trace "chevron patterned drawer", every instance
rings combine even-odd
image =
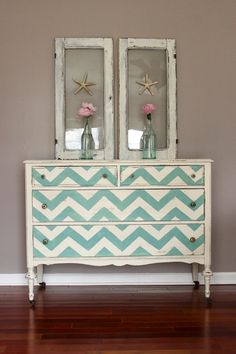
[[[153,166],[121,166],[121,186],[153,186],[157,185],[162,186],[199,186],[204,185],[204,166],[200,165],[178,166],[168,166],[157,165]]]
[[[200,189],[181,189],[142,190],[138,189],[134,190],[119,189],[109,190],[33,190],[33,220],[39,222],[50,222],[73,221],[77,222],[86,221],[91,221],[95,222],[100,221],[165,221],[175,220],[186,221],[191,220],[196,221],[204,220],[204,190]]]
[[[200,255],[204,253],[204,226],[201,224],[167,225],[161,225],[152,224],[148,225],[112,225],[104,226],[100,225],[58,226],[36,226],[33,228],[34,244],[34,257],[61,257],[69,258],[92,257],[111,257],[122,256],[126,257],[145,256],[160,256],[158,255],[173,256]]]
[[[64,167],[52,166],[45,167],[36,167],[32,169],[32,182],[33,186],[83,186],[81,187],[99,186],[103,187],[116,186],[117,184],[117,167],[115,166],[71,166]]]

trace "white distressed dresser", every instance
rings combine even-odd
[[[203,265],[203,273],[205,281],[205,297],[210,300],[211,256],[211,160],[183,160],[163,161],[153,160],[131,161],[104,161],[55,160],[51,161],[25,161],[26,191],[27,274],[29,289],[29,301],[34,304],[34,285],[36,281],[44,287],[42,265],[73,263],[101,266],[106,265],[140,265],[169,262],[183,262],[192,264],[193,281],[198,287],[198,264]]]

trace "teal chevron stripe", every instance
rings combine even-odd
[[[39,258],[45,257],[43,253],[39,252],[39,250],[34,247],[33,251],[34,255],[34,257]]]
[[[67,207],[52,220],[46,216],[43,212],[40,211],[35,208],[33,208],[33,217],[37,220],[41,222],[60,221],[62,221],[68,218],[72,219],[72,220],[77,222],[90,221],[99,221],[103,219],[105,219],[109,221],[119,221],[118,217],[111,213],[111,211],[106,208],[104,208],[100,209],[97,213],[92,216],[91,220],[88,220],[80,214],[70,207]],[[79,210],[79,205],[78,208]]]
[[[175,247],[174,247],[165,255],[168,256],[182,256],[183,254]]]
[[[181,227],[174,226],[168,231],[158,240],[156,236],[149,233],[143,227],[139,226],[126,238],[123,241],[111,232],[108,227],[103,227],[88,240],[85,239],[82,234],[78,233],[73,227],[68,226],[68,227],[51,240],[44,246],[48,249],[52,251],[64,241],[69,238],[74,240],[79,245],[88,250],[92,249],[95,246],[101,241],[105,242],[108,241],[121,251],[123,252],[139,238],[141,237],[146,243],[151,245],[157,250],[161,249],[175,237],[180,243],[184,245],[192,252],[200,246],[204,244],[204,235],[199,236],[193,244],[189,240],[189,236],[184,234],[181,229]],[[79,253],[68,246],[60,255],[62,257],[80,257]],[[35,240],[36,238],[41,244],[46,236],[47,239],[47,233],[46,235],[41,231],[40,227],[35,227],[33,232]],[[110,250],[105,247],[98,252],[96,256],[113,256]],[[143,248],[139,247],[132,254],[132,256],[145,255],[149,254],[148,250],[143,250]],[[42,253],[35,249],[34,253],[36,257],[43,257]],[[164,228],[165,226],[160,227],[156,225],[152,225],[157,232]],[[198,228],[203,225],[199,224],[193,227]],[[192,225],[188,225],[188,228],[193,230]],[[51,231],[49,226],[47,229]],[[181,252],[178,249],[177,252]]]
[[[59,254],[59,257],[66,258],[76,258],[81,256],[78,252],[74,250],[70,247],[68,247]]]
[[[194,171],[194,172],[198,172],[198,171],[205,166],[202,165],[191,165],[191,169],[195,170]]]
[[[54,170],[54,169],[58,167],[52,166],[44,166],[45,169],[50,172]],[[35,170],[34,168],[33,170]]]
[[[184,183],[189,186],[199,185],[203,185],[204,183],[204,177],[203,177],[196,181],[189,176],[181,167],[174,167],[169,174],[159,181],[149,173],[147,169],[143,167],[137,168],[134,173],[123,181],[121,183],[122,186],[127,186],[131,185],[140,177],[142,177],[148,184],[149,185],[161,185],[166,186],[170,185],[173,180],[178,177],[181,178]],[[156,166],[152,168],[154,168],[159,172],[160,172],[165,169],[166,169],[166,166]],[[201,166],[196,165],[198,166],[191,166],[192,170],[196,172],[203,167]],[[121,171],[125,171],[128,167],[121,166]]]
[[[165,215],[161,220],[165,221],[174,220],[185,221],[189,221],[193,219],[188,215],[177,208],[173,208],[170,212]],[[195,221],[202,221],[204,220],[204,216],[203,214],[199,216]]]
[[[162,184],[158,181],[149,173],[143,168],[138,168],[134,173],[129,176],[123,181],[121,181],[121,186],[129,186],[133,184],[137,179],[137,178],[142,177],[148,184],[149,185],[155,185]]]
[[[71,167],[63,167],[65,168],[61,169],[61,173],[57,176],[51,181],[47,180],[46,178],[44,179],[41,178],[41,173],[35,168],[33,168],[32,172],[32,176],[34,180],[35,180],[42,186],[58,186],[62,184],[66,178],[70,178],[73,181],[79,186],[95,186],[100,180],[104,179],[103,175],[105,174],[106,176],[106,180],[110,182],[110,184],[115,185],[113,186],[117,185],[117,176],[113,174],[112,173],[109,169],[110,168],[103,167],[99,168],[97,173],[93,175],[90,179],[86,180],[80,175]],[[81,165],[80,169],[85,169],[83,170],[89,171],[89,169],[94,169],[94,167],[82,167]],[[50,172],[54,169],[58,169],[58,167],[49,168],[51,167],[47,168]]]
[[[100,251],[98,252],[96,256],[101,257],[110,257],[115,256],[110,252],[112,251],[110,251],[105,247]]]
[[[141,247],[138,248],[133,252],[131,256],[134,256],[132,257],[137,256],[137,257],[140,256],[151,256],[152,254],[143,248]]]
[[[101,221],[99,220],[105,219],[109,221],[119,221],[119,218],[115,215],[108,209],[104,207],[100,209],[97,213],[93,215],[92,220],[97,221]]]

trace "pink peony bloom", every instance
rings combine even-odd
[[[145,114],[147,115],[152,113],[152,112],[156,110],[156,106],[152,104],[146,104],[142,107],[144,114]]]
[[[88,117],[94,115],[94,114],[96,111],[96,107],[94,107],[92,103],[89,103],[83,102],[81,107],[78,112],[79,115],[84,117]]]

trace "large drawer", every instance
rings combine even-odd
[[[99,190],[33,190],[33,221],[42,222],[50,222],[73,221],[77,222],[88,221],[156,221],[164,221],[175,220],[186,221],[191,220],[195,221],[200,220],[204,220],[204,189],[165,189],[157,190],[153,189],[147,190],[136,189],[136,190],[119,189],[107,190],[101,189]]]
[[[204,166],[200,165],[173,166],[157,165],[159,166],[153,165],[155,166],[121,166],[121,186],[152,186],[156,185],[161,186],[199,186],[204,185]]]
[[[162,225],[153,224],[147,225],[125,225],[110,225],[104,226],[100,225],[58,226],[36,226],[33,228],[34,246],[34,257],[55,257],[70,258],[93,257],[110,257],[123,256],[127,257],[144,256],[176,256],[199,255],[204,253],[204,224]]]
[[[48,166],[46,167],[34,167],[32,170],[32,182],[33,186],[74,186],[90,187],[93,186],[100,186],[104,187],[115,186],[117,185],[117,166],[68,166],[64,167],[58,166]]]

